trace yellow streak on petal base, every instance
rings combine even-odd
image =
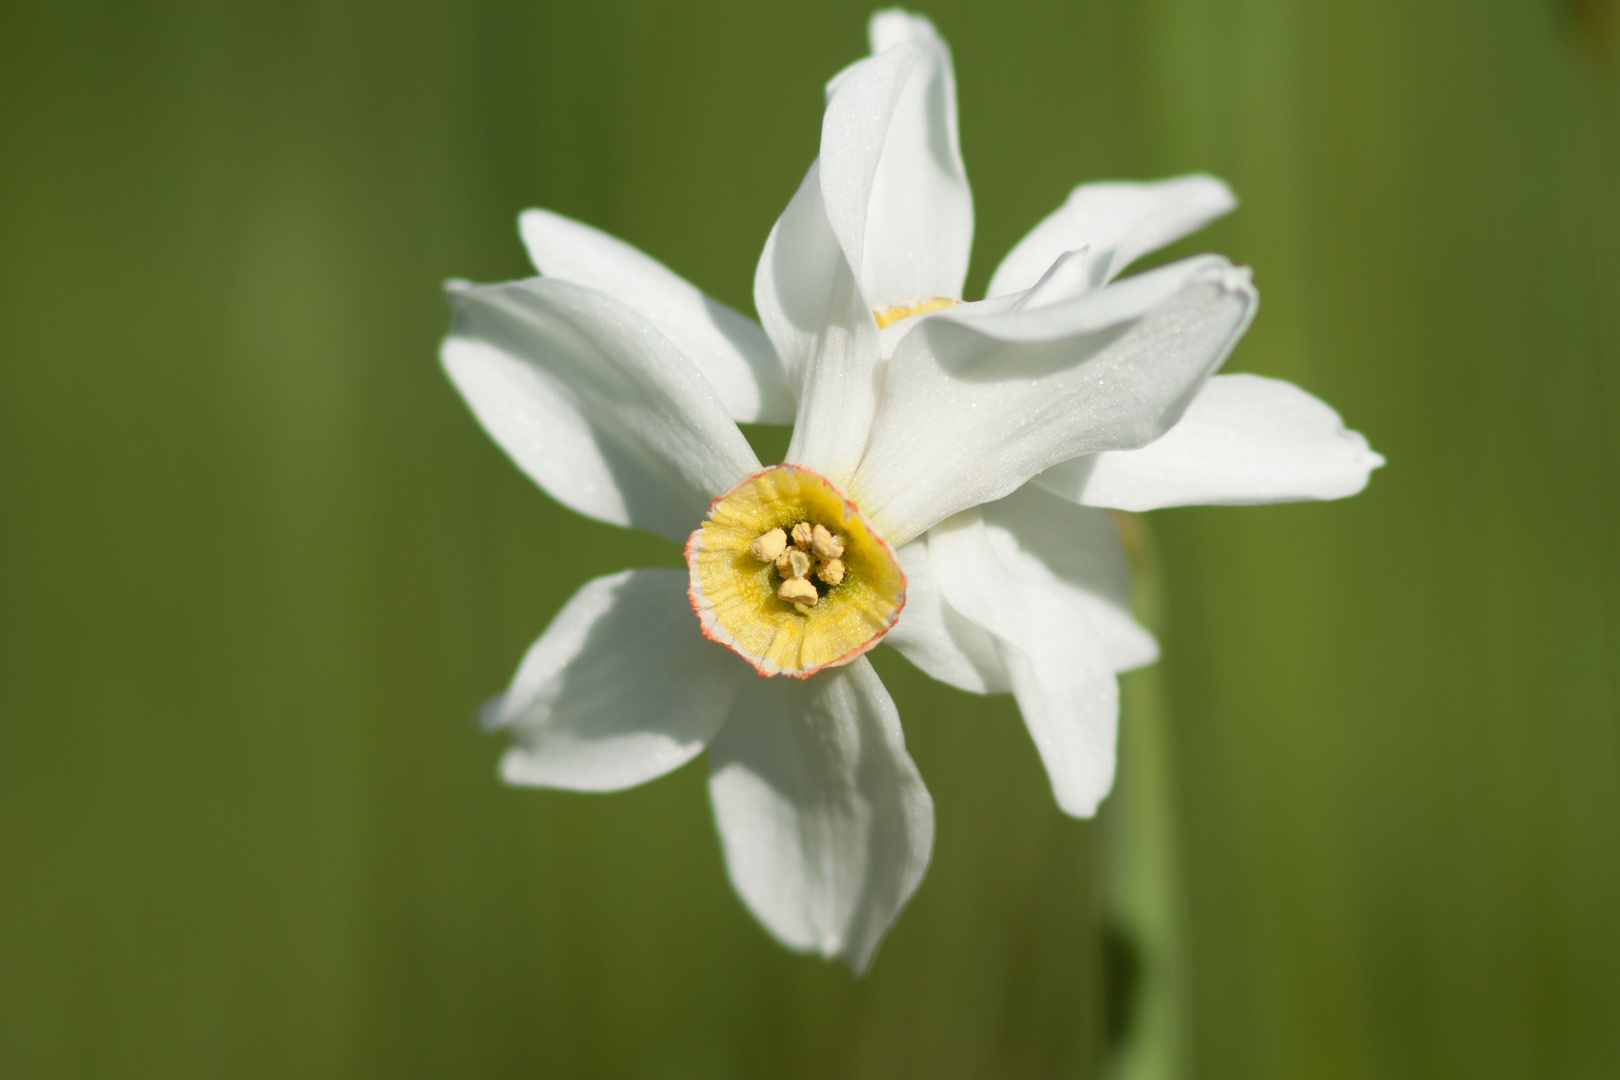
[[[832,483],[811,470],[781,464],[755,474],[712,502],[707,520],[691,535],[685,550],[690,573],[689,596],[708,636],[739,653],[763,675],[787,674],[803,678],[825,667],[849,662],[872,647],[895,624],[905,600],[905,577],[891,549],[856,507]],[[749,547],[764,533],[806,521],[823,525],[844,539],[844,579],[803,612],[777,595],[781,579],[773,564],[755,558]]]
[[[873,309],[874,316],[880,329],[911,316],[935,311],[958,305],[960,301],[944,297],[915,297],[893,305],[876,305]]]

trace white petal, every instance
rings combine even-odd
[[[980,508],[989,539],[1002,564],[1027,581],[1036,581],[1047,593],[1061,597],[1078,609],[1099,633],[1106,646],[1111,669],[1119,673],[1157,661],[1159,652],[1155,637],[1135,620],[1132,611],[1130,570],[1112,518],[1106,511],[1077,506],[1028,484],[1010,496]]]
[[[450,285],[457,320],[440,351],[444,367],[487,431],[528,475],[559,501],[579,512],[611,523],[637,526],[682,542],[700,522],[710,500],[759,467],[759,462],[703,374],[643,317],[602,292],[562,281],[532,279],[489,286]]]
[[[1179,505],[1239,505],[1341,498],[1356,494],[1366,486],[1371,470],[1385,463],[1358,432],[1347,430],[1333,408],[1290,383],[1247,374],[1213,376],[1202,388],[1180,420],[1160,438],[1137,450],[1107,452],[1062,463],[1035,477],[1035,482],[1050,492],[1086,505],[1141,511]]]
[[[1103,284],[1122,272],[1131,261],[1195,231],[1236,207],[1236,199],[1222,180],[1204,175],[1192,175],[1150,183],[1100,183],[1077,186],[1062,206],[1042,221],[1011,250],[993,275],[986,295],[992,297],[1020,291],[1033,285],[1062,253],[1090,247],[1093,287]]]
[[[849,184],[851,229],[864,217],[859,270],[863,293],[874,302],[891,303],[916,296],[961,297],[973,236],[973,207],[959,144],[954,74],[949,49],[927,18],[893,9],[874,13],[868,29],[873,55],[909,48],[916,52],[894,101],[864,207],[860,203],[859,184]],[[850,158],[852,175],[869,168],[871,137],[864,123],[877,114],[879,101],[860,101],[855,123],[845,124],[841,112],[856,99],[856,87],[841,82],[830,105],[823,129],[824,184],[839,172],[834,163]],[[836,204],[842,187],[828,186],[829,205]]]
[[[821,129],[819,178],[827,219],[851,266],[858,272],[864,265],[864,253],[872,191],[898,104],[913,70],[922,58],[922,46],[904,41],[881,54],[857,62],[842,71],[828,84],[828,101]]]
[[[789,947],[843,958],[858,974],[867,966],[878,942],[919,883],[927,867],[933,839],[933,804],[905,747],[896,708],[867,660],[861,657],[850,665],[805,679],[746,679],[726,726],[710,747],[710,790],[731,880],[744,901],[770,932]]]
[[[1019,707],[1050,779],[1059,807],[1072,816],[1089,817],[1112,785],[1118,706],[1117,684],[1103,638],[1076,606],[1050,587],[1050,577],[1026,576],[1023,567],[1003,560],[977,512],[960,514],[930,531],[930,557],[946,599],[963,614],[991,632],[1009,675]]]
[[[520,216],[520,231],[534,265],[544,276],[582,284],[609,294],[649,319],[671,343],[691,360],[715,388],[734,420],[741,422],[790,423],[795,405],[782,364],[759,324],[710,297],[654,259],[625,242],[582,223],[544,210],[530,210]]]
[[[925,19],[880,20],[875,39],[901,38],[880,54],[850,66],[830,83],[819,157],[768,238],[755,278],[756,308],[797,389],[799,402],[788,460],[812,468],[843,486],[851,479],[866,440],[875,406],[881,356],[870,302],[878,295],[861,284],[869,276],[887,302],[922,294],[959,296],[972,231],[971,204],[955,135],[954,86],[948,51]]]
[[[686,595],[687,575],[671,568],[629,570],[588,582],[568,602],[524,658],[507,693],[485,706],[484,725],[511,731],[515,743],[502,760],[501,773],[508,783],[592,791],[615,790],[639,784],[671,771],[701,752],[720,728],[749,669],[736,655],[704,638]]]
[[[1060,304],[981,317],[959,316],[954,308],[925,319],[901,342],[887,368],[882,402],[865,455],[849,490],[893,545],[902,544],[951,514],[1010,494],[1036,473],[1081,454],[1142,446],[1173,425],[1205,378],[1225,360],[1251,319],[1257,298],[1247,273],[1213,255],[1153,270]]]
[[[1056,259],[1033,286],[1021,292],[1008,294],[980,302],[986,304],[1013,300],[1019,310],[1046,306],[1077,297],[1091,290],[1092,268],[1091,248],[1083,247],[1076,250],[1065,252]]]
[[[876,323],[827,219],[821,191],[819,163],[814,164],[768,238],[756,275],[754,296],[765,327],[798,384],[798,410],[787,460],[812,468],[843,486],[859,461],[876,405],[879,354]]]
[[[962,690],[975,693],[994,693],[1011,691],[1009,678],[989,632],[956,611],[943,597],[931,568],[926,539],[915,539],[897,552],[906,576],[906,602],[897,624],[885,635],[883,642],[898,649],[907,659],[931,677]]]

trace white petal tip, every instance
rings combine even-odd
[[[1203,203],[1212,211],[1221,214],[1228,213],[1237,208],[1240,202],[1234,191],[1224,180],[1206,173],[1191,174],[1184,178],[1187,183],[1199,185]]]
[[[548,786],[536,778],[524,752],[519,747],[512,747],[507,750],[499,762],[498,773],[502,782],[510,786]]]
[[[508,719],[504,714],[504,709],[506,698],[504,694],[492,696],[479,707],[477,717],[480,729],[486,732],[494,731],[506,725]]]
[[[1141,631],[1142,640],[1139,651],[1131,655],[1119,658],[1115,669],[1117,674],[1140,669],[1153,665],[1161,659],[1161,650],[1155,637],[1145,629]]]
[[[1220,216],[1230,212],[1238,206],[1240,201],[1233,190],[1223,179],[1208,173],[1192,173],[1150,182],[1111,182],[1082,184],[1073,189],[1069,198],[1085,197],[1088,190],[1094,191],[1106,187],[1153,192],[1180,206],[1195,207],[1212,216]]]
[[[869,971],[875,954],[875,951],[864,956],[847,952],[838,956],[846,966],[854,978],[860,979]]]
[[[1351,497],[1360,493],[1369,485],[1372,472],[1386,465],[1386,460],[1381,454],[1371,450],[1362,434],[1353,430],[1341,429],[1341,437],[1355,447],[1347,456],[1342,475],[1342,483],[1335,486],[1327,484],[1317,496],[1322,502]]]
[[[932,21],[925,16],[910,13],[897,7],[875,11],[869,20],[869,41],[872,53],[876,55],[896,45],[907,42],[937,42],[941,39]]]
[[[1111,789],[1112,779],[1110,775],[1109,783],[1095,794],[1087,793],[1083,795],[1075,793],[1065,793],[1054,791],[1060,810],[1066,815],[1078,819],[1087,820],[1095,817],[1101,804]]]
[[[566,217],[541,208],[529,208],[518,214],[518,227],[519,235],[538,272],[546,274],[540,255],[552,244],[559,233],[572,227],[576,232],[586,231],[586,227]]]

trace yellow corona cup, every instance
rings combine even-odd
[[[740,654],[762,674],[806,677],[824,668],[848,662],[870,649],[894,624],[905,602],[905,577],[891,548],[855,505],[830,481],[803,466],[777,465],[750,476],[712,502],[706,519],[685,545],[690,575],[689,595],[707,636]]]

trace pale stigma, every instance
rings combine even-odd
[[[905,579],[894,553],[856,506],[828,480],[800,466],[780,465],[758,472],[712,502],[706,522],[690,538],[685,551],[690,572],[689,595],[707,636],[745,657],[761,674],[805,677],[823,668],[849,662],[872,647],[893,626],[905,601]]]
[[[960,301],[944,297],[913,297],[892,305],[874,305],[873,314],[880,329],[888,326],[900,320],[914,315],[927,313],[958,305]]]

